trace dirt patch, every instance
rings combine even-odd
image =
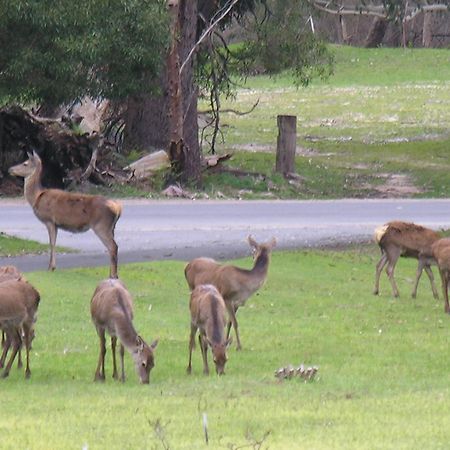
[[[424,192],[425,191],[414,185],[410,177],[404,174],[398,174],[382,173],[377,175],[380,178],[384,179],[383,183],[379,185],[375,185],[367,183],[360,185],[362,189],[373,191],[378,194],[382,198],[407,198]]]

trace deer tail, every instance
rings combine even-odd
[[[374,232],[374,237],[375,241],[379,244],[381,240],[385,234],[390,225],[386,224],[376,228]]]

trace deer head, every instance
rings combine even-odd
[[[158,340],[156,340],[149,346],[140,336],[136,336],[136,350],[133,354],[133,358],[135,363],[136,370],[142,384],[149,384],[150,376],[150,372],[154,365],[154,351],[158,344]]]
[[[28,160],[24,161],[24,162],[14,166],[10,167],[8,171],[10,175],[17,176],[24,178],[26,178],[33,174],[38,167],[39,169],[42,165],[41,160],[37,153],[33,149],[33,153],[27,152]]]
[[[214,363],[216,368],[216,372],[218,375],[222,375],[225,373],[224,370],[225,365],[228,359],[227,356],[226,351],[232,341],[232,338],[228,338],[224,343],[219,343],[213,344],[208,341],[208,343],[211,348]]]

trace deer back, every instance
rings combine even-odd
[[[91,302],[91,316],[95,324],[106,328],[111,335],[116,336],[118,327],[120,322],[128,323],[132,328],[133,312],[133,302],[130,294],[123,283],[117,279],[108,279],[99,283],[93,295]]]
[[[57,189],[44,189],[37,197],[33,205],[33,209],[37,217],[43,222],[49,221],[54,223],[60,228],[74,232],[82,232],[87,230],[97,223],[103,221],[112,226],[120,216],[121,210],[120,204],[102,196],[68,192]]]
[[[25,280],[25,279],[19,270],[14,266],[1,266],[0,269],[0,283],[5,281],[12,280],[18,280],[20,279]]]
[[[394,245],[402,249],[407,253],[423,253],[421,252],[429,253],[432,245],[436,240],[440,239],[440,235],[435,231],[416,224],[397,221],[386,224],[388,225],[385,232],[381,237],[379,243],[380,246],[385,246]]]
[[[10,324],[18,326],[25,321],[29,321],[31,324],[35,319],[35,317],[40,300],[40,296],[37,290],[29,283],[23,280],[15,280],[14,279],[0,283],[0,323],[7,322]]]

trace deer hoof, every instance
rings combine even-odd
[[[30,379],[31,375],[31,370],[30,372],[29,370],[25,372],[25,379]]]
[[[9,372],[5,371],[4,371],[1,376],[3,378],[7,378],[9,376]]]
[[[94,382],[103,382],[105,381],[105,377],[99,374],[96,374],[94,378]]]

